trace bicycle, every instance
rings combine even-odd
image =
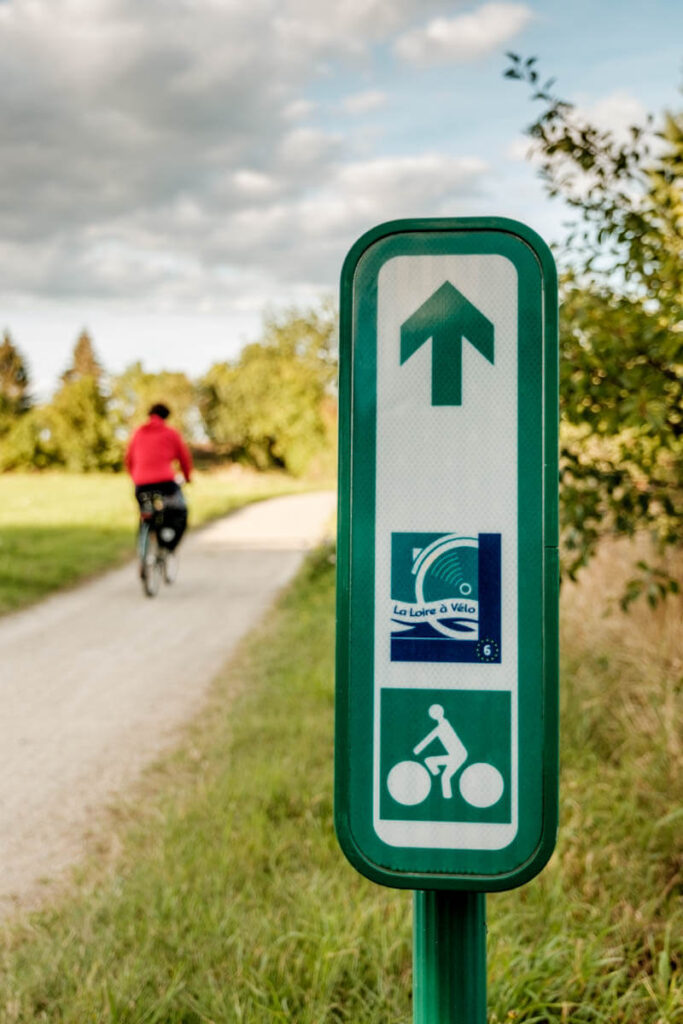
[[[440,776],[442,796],[447,801],[453,797],[452,778],[459,774],[458,783],[461,796],[465,802],[476,808],[489,808],[498,802],[503,794],[505,787],[503,776],[495,766],[486,762],[468,762],[468,752],[445,715],[443,705],[432,704],[427,714],[438,723],[412,750],[413,757],[419,755],[437,739],[445,752],[418,760],[402,760],[394,765],[387,775],[387,787],[393,799],[404,806],[414,806],[426,800],[432,790],[432,779]]]
[[[140,522],[138,536],[139,573],[144,593],[149,597],[154,597],[158,593],[162,578],[166,584],[172,584],[177,577],[178,565],[177,554],[165,547],[163,541],[171,539],[164,537],[164,531],[168,529],[172,537],[175,532],[164,525],[164,513],[167,503],[163,494],[151,491],[142,493],[139,497],[140,505]]]

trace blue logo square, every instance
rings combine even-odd
[[[453,533],[393,533],[391,571],[391,661],[420,662],[501,663],[501,534],[484,533],[468,537]]]

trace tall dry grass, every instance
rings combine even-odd
[[[618,604],[636,559],[648,556],[647,541],[640,539],[634,542],[606,542],[575,584],[563,584],[561,599],[561,735],[560,824],[557,848],[547,868],[523,890],[489,897],[490,1021],[496,1024],[512,1019],[543,1024],[683,1024],[683,765],[680,722],[683,716],[683,640],[681,600],[671,600],[652,611],[643,600],[624,613]]]
[[[614,737],[615,743],[632,741],[636,748],[663,744],[669,760],[668,773],[672,778],[683,775],[683,744],[681,720],[683,688],[683,595],[671,596],[653,609],[642,598],[625,613],[620,607],[619,601],[639,559],[651,560],[652,554],[647,536],[630,540],[605,540],[594,559],[582,573],[577,583],[563,583],[561,598],[561,643],[577,674],[581,699],[588,717],[604,708],[609,697],[609,713],[619,721]],[[683,556],[678,552],[668,555],[667,571],[680,579],[683,572]],[[591,681],[591,669],[595,668],[596,659],[600,669],[608,663],[612,688],[607,690],[602,672]]]

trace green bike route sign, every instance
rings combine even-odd
[[[557,816],[558,530],[557,507],[557,286],[554,262],[544,242],[526,226],[498,218],[398,221],[379,226],[362,237],[351,250],[342,270],[340,362],[340,476],[338,566],[335,820],[341,846],[354,866],[374,881],[400,888],[494,891],[520,885],[540,870],[554,847]]]

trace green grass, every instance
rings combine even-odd
[[[130,481],[125,475],[48,473],[32,474],[17,473],[0,475],[0,614],[17,609],[61,588],[133,557],[137,510]],[[303,487],[283,474],[260,474],[243,472],[197,473],[187,491],[190,508],[190,525],[196,525],[255,500]]]
[[[331,549],[311,557],[298,581],[281,599],[274,616],[248,639],[236,661],[218,678],[207,708],[189,730],[181,749],[147,774],[140,792],[112,816],[112,838],[79,874],[72,894],[59,905],[6,926],[0,940],[0,1019],[6,1024],[29,1021],[184,1024],[286,1022],[294,1024],[408,1024],[411,1018],[411,895],[379,888],[357,876],[340,855],[332,829],[333,609],[334,568]],[[489,1020],[494,1024],[525,1021],[529,1024],[680,1024],[683,1020],[681,977],[681,751],[675,716],[680,713],[680,689],[652,658],[643,664],[626,648],[573,645],[565,658],[562,822],[558,849],[546,871],[521,890],[489,897]]]

